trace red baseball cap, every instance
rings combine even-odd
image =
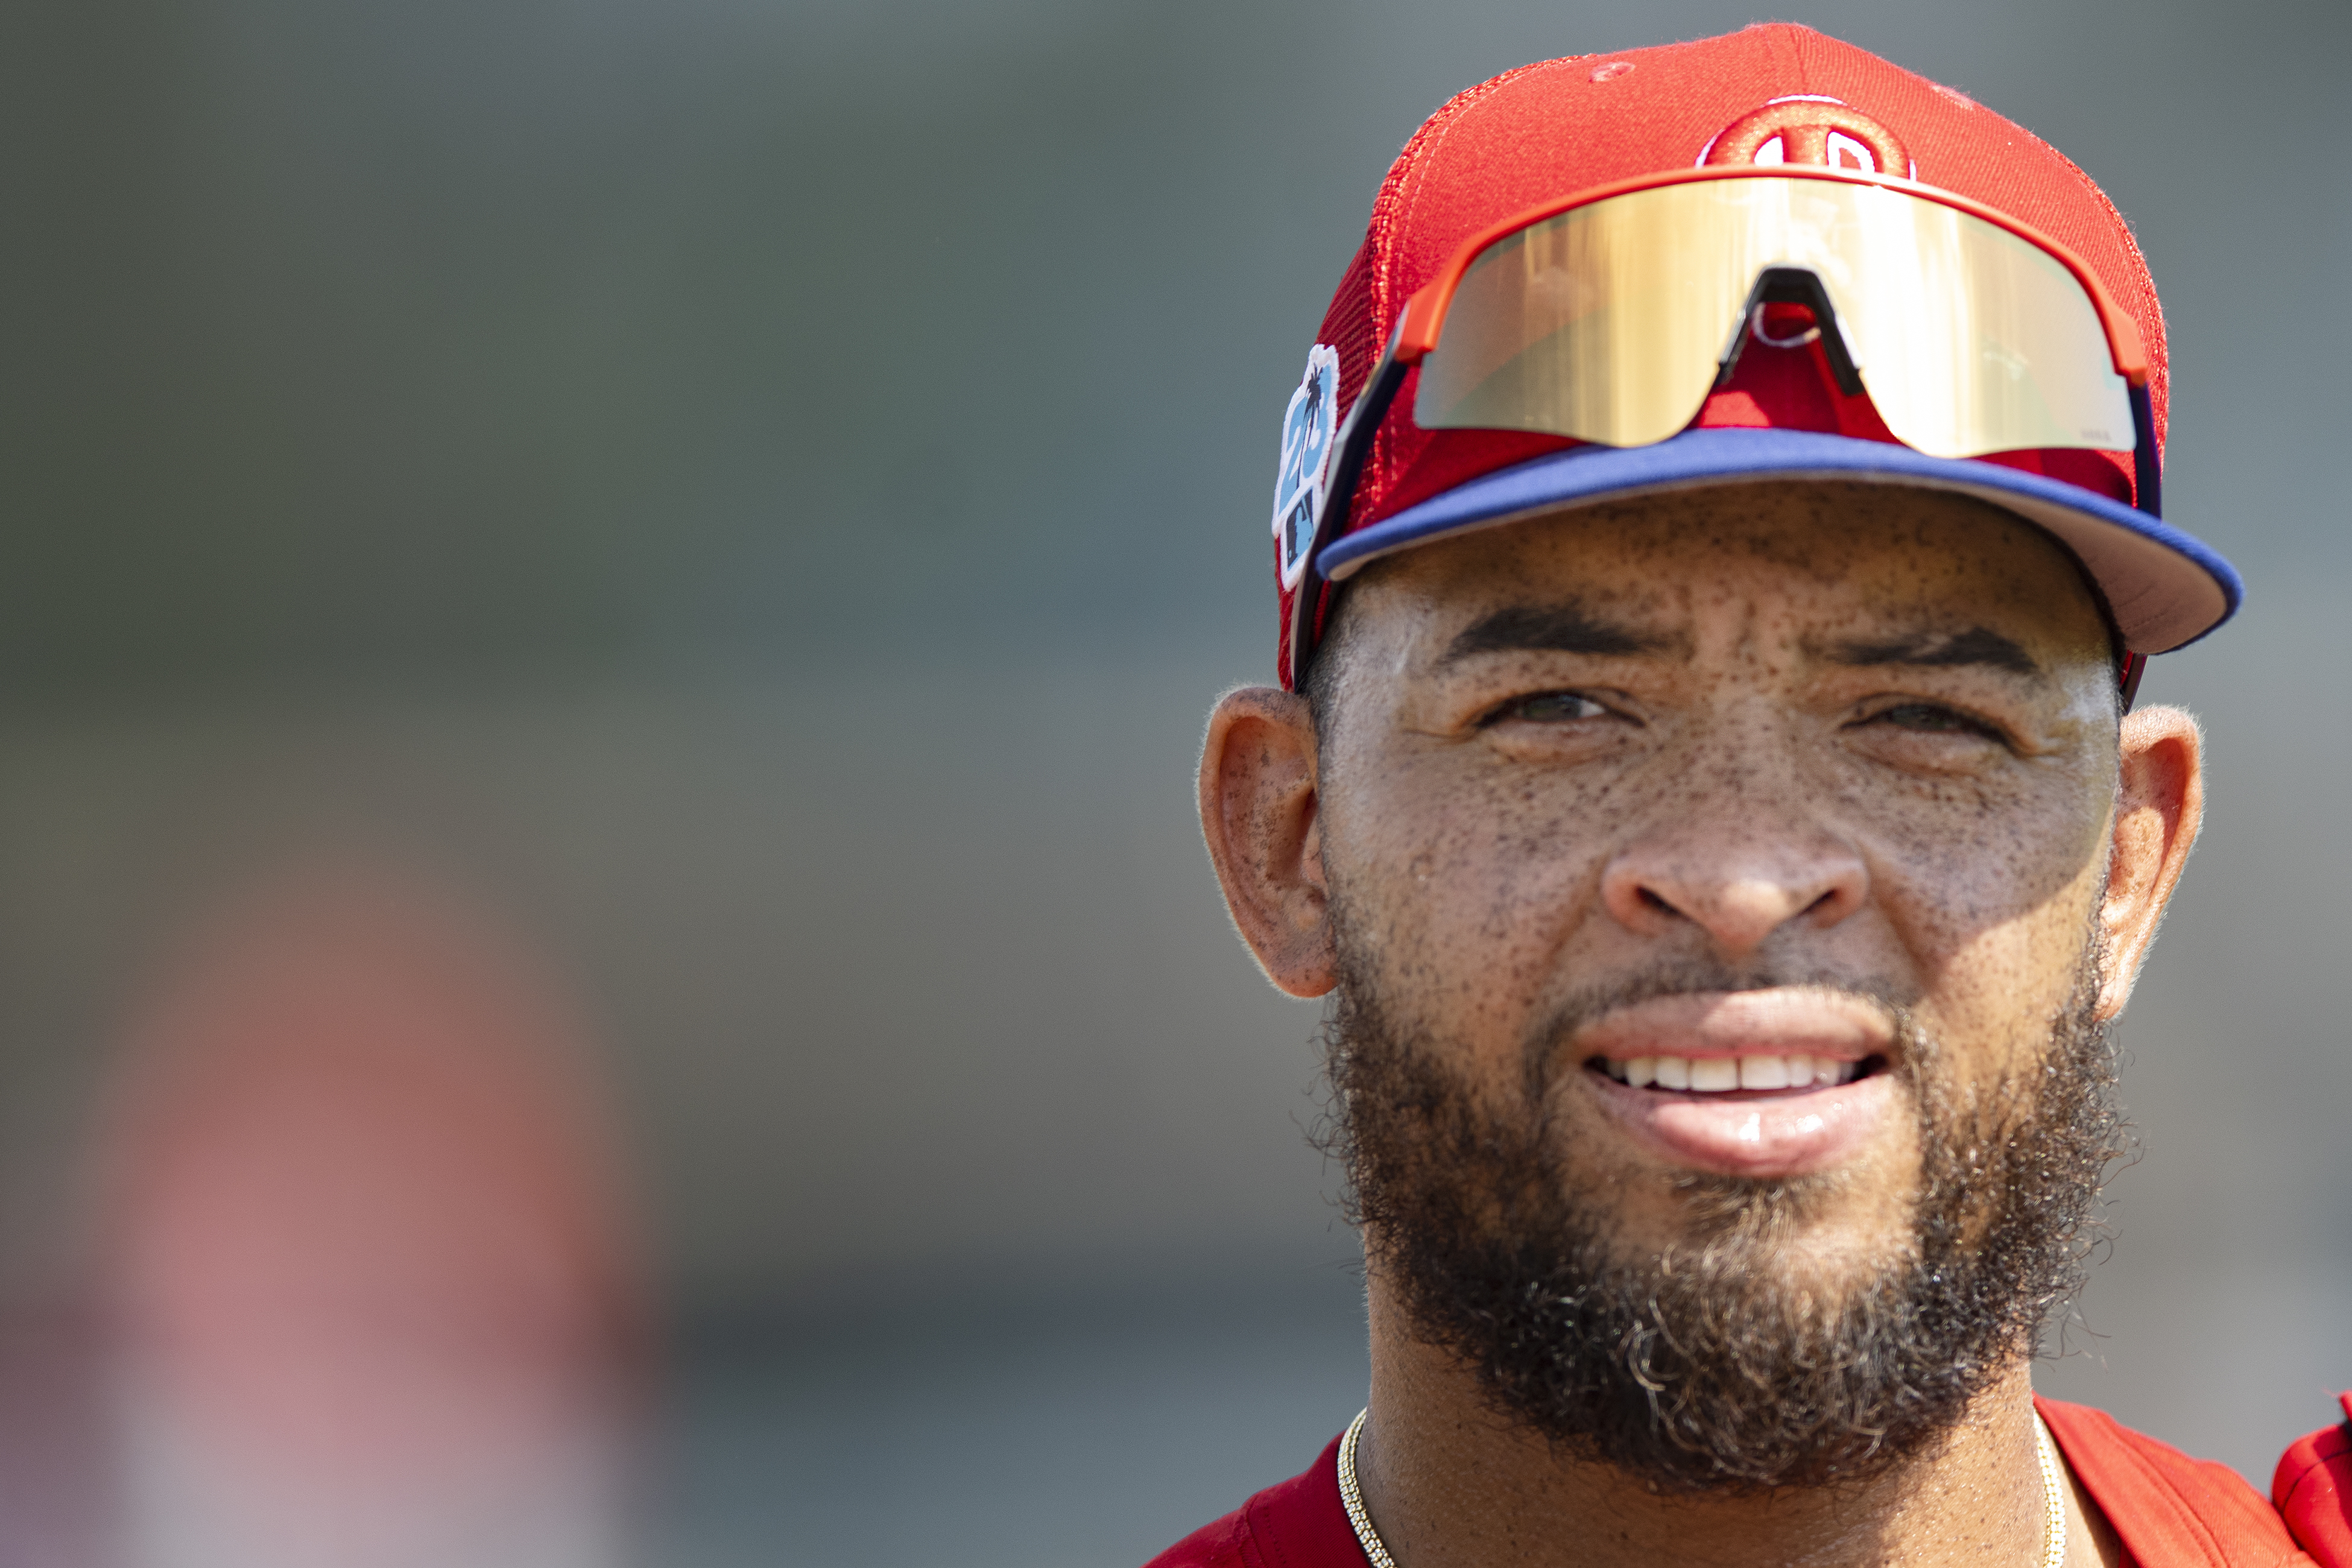
[[[1707,40],[1526,65],[1456,95],[1419,128],[1381,185],[1364,242],[1342,278],[1287,413],[1275,518],[1282,616],[1278,658],[1286,686],[1296,686],[1346,576],[1378,556],[1475,528],[1633,495],[1774,478],[1894,483],[1966,493],[2001,506],[2053,534],[2084,564],[2132,661],[2194,641],[2234,614],[2242,593],[2236,571],[2208,546],[2160,521],[2157,474],[2168,406],[2164,321],[2147,266],[2118,211],[2085,174],[2050,145],[1962,94],[1804,26],[1774,23]],[[1612,447],[1526,428],[1425,427],[1415,422],[1416,365],[1379,417],[1351,443],[1341,415],[1357,405],[1378,365],[1391,370],[1409,302],[1480,238],[1577,194],[1720,174],[1724,164],[1814,164],[1939,193],[2063,250],[2121,339],[2137,332],[2139,452],[2053,446],[1943,458],[1901,443],[1863,392],[1843,391],[1822,354],[1739,354],[1685,429],[1650,445]]]

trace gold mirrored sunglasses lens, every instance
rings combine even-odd
[[[1852,225],[1858,242],[1853,282],[1832,292],[1868,391],[1890,430],[1907,446],[1948,458],[2042,447],[2130,450],[2136,443],[2127,384],[2114,370],[2105,330],[2082,285],[2055,257],[1993,225],[1940,204],[1862,187]]]
[[[1765,268],[1803,267],[1822,279],[1867,390],[1894,435],[1920,450],[1947,458],[2047,446],[2129,449],[2135,443],[2126,387],[2114,369],[2095,306],[2057,258],[2006,230],[1942,204],[1881,187],[1801,178],[1753,177],[1666,185],[1608,199],[1544,220],[1487,248],[1465,275],[1447,312],[1438,347],[1423,361],[1414,417],[1422,426],[1532,430],[1619,447],[1666,440],[1697,415]]]
[[[1423,363],[1414,417],[1424,428],[1473,426],[1543,432],[1614,446],[1645,445],[1668,438],[1694,417],[1716,375],[1718,358],[1754,279],[1754,269],[1724,246],[1743,226],[1727,219],[1723,203],[1675,201],[1679,187],[1615,197],[1539,223],[1487,248],[1465,274],[1446,314],[1438,347]]]

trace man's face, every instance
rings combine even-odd
[[[1430,1336],[1454,1343],[1517,1413],[1570,1437],[1600,1429],[1528,1403],[1625,1398],[1654,1426],[1675,1346],[1739,1365],[1688,1368],[1692,1401],[1766,1376],[1790,1407],[1743,1437],[1705,1408],[1687,1409],[1689,1464],[1650,1463],[1668,1481],[1782,1480],[1844,1469],[1953,1417],[1917,1385],[1954,1362],[2000,1362],[2063,1282],[2106,1148],[2096,1024],[2121,998],[2098,990],[2095,932],[2107,878],[2119,760],[2113,667],[2104,624],[2074,563],[2042,534],[1971,500],[1894,488],[1778,484],[1720,489],[1492,530],[1403,553],[1352,584],[1318,710],[1313,809],[1342,1003],[1335,1068],[1374,1269],[1390,1269]],[[1651,1368],[1593,1388],[1591,1345],[1531,1345],[1545,1334],[1593,1334],[1616,1348],[1647,1331]],[[1887,1431],[1866,1376],[1799,1386],[1805,1365],[1859,1360],[1927,1423]],[[1963,1404],[1984,1378],[1966,1365],[1941,1404]],[[1488,1323],[1518,1348],[1475,1342]]]
[[[1882,1251],[1905,1227],[1922,1159],[1904,1054],[1888,1003],[1939,1044],[1955,1084],[1985,1086],[2031,1069],[2074,985],[2104,877],[2117,764],[2114,676],[2102,621],[2072,563],[2037,531],[1969,500],[1890,488],[1757,486],[1490,531],[1407,553],[1349,592],[1348,640],[1318,760],[1323,860],[1347,958],[1374,978],[1390,1026],[1449,1042],[1452,1068],[1492,1111],[1545,1116],[1556,1144],[1629,1255],[1691,1239],[1685,1176],[1838,1177],[1790,1245],[1790,1267],[1828,1270]],[[1732,1069],[1757,1084],[1810,1067],[1815,1086],[1705,1092]],[[1638,1062],[1689,1089],[1619,1081]]]

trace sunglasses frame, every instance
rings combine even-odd
[[[1300,687],[1315,650],[1315,629],[1328,582],[1316,565],[1324,548],[1344,535],[1355,489],[1374,439],[1410,371],[1437,348],[1446,313],[1464,276],[1485,251],[1503,239],[1564,213],[1621,195],[1664,186],[1730,179],[1809,179],[1877,186],[1958,210],[2012,234],[2053,257],[2067,268],[2093,302],[2107,338],[2113,369],[2125,380],[2135,425],[2135,500],[2137,510],[2161,518],[2160,460],[2156,445],[2147,358],[2136,321],[2116,306],[2095,271],[2067,247],[2006,214],[1969,198],[1906,178],[1815,165],[1784,164],[1698,167],[1615,181],[1536,205],[1482,231],[1462,245],[1427,284],[1409,297],[1387,343],[1332,443],[1328,489],[1294,595],[1288,673],[1293,690]],[[2128,711],[2144,672],[2147,655],[2123,649],[2117,670],[2123,710]]]

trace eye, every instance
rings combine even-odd
[[[1540,693],[1514,700],[1495,711],[1487,722],[1513,720],[1543,724],[1570,722],[1603,716],[1608,710],[1595,700],[1575,692],[1554,691]]]
[[[1863,721],[1915,732],[1968,734],[1993,740],[2003,739],[1991,726],[1956,710],[1935,703],[1914,702],[1894,705]]]

